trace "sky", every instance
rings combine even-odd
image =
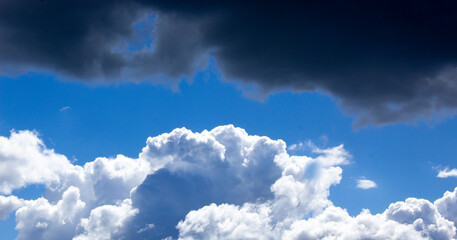
[[[97,2],[3,1],[0,8],[0,239],[367,239],[457,239],[457,120],[455,116],[457,102],[455,30],[457,5],[451,2],[379,1],[366,2],[288,3],[254,1],[246,3],[196,1],[192,4],[179,1],[101,1]]]

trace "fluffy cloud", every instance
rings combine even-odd
[[[437,207],[442,216],[454,222],[454,224],[457,228],[457,188],[455,188],[453,192],[446,191],[446,192],[443,197],[435,201],[434,203]]]
[[[457,169],[453,168],[455,169],[450,169],[447,167],[443,169],[438,172],[437,177],[440,178],[457,177]]]
[[[275,161],[282,169],[281,177],[274,182],[271,187],[274,197],[262,203],[246,203],[241,206],[223,204],[218,206],[214,204],[196,211],[191,212],[178,225],[181,239],[211,239],[215,238],[228,239],[277,239],[281,236],[281,232],[288,228],[292,223],[304,216],[318,212],[331,205],[331,202],[327,199],[330,186],[340,182],[342,169],[334,165],[346,163],[347,154],[341,146],[327,150],[316,150],[324,155],[314,158],[303,156],[290,156],[285,153],[275,157]]]
[[[363,189],[367,189],[376,188],[377,186],[377,184],[373,181],[368,179],[362,178],[357,180],[357,188]]]
[[[230,125],[218,127],[210,131],[204,131],[200,133],[194,133],[184,128],[175,130],[168,134],[164,134],[147,140],[147,145],[139,156],[156,168],[161,167],[157,172],[148,176],[144,182],[132,193],[133,206],[140,210],[138,215],[134,217],[131,223],[131,234],[135,234],[146,224],[154,224],[154,228],[148,231],[142,231],[141,236],[147,238],[164,238],[170,235],[177,235],[175,225],[190,211],[212,203],[232,203],[237,204],[264,199],[270,199],[273,195],[269,188],[281,174],[281,169],[273,159],[285,153],[286,144],[281,140],[275,141],[266,137],[250,136],[242,129]]]
[[[84,233],[72,239],[77,240],[89,240],[93,239],[102,240],[107,240],[112,239],[112,234],[116,234],[124,226],[124,222],[129,218],[135,215],[139,211],[132,208],[130,199],[125,199],[119,206],[111,205],[104,205],[96,208],[91,211],[89,218],[85,218],[81,219],[80,226],[84,228]]]
[[[0,195],[0,221],[1,219],[5,219],[8,217],[9,213],[15,210],[21,206],[22,206],[23,201],[15,196],[9,196],[7,197]]]
[[[298,239],[302,240],[311,239],[348,239],[395,239],[399,240],[408,239],[454,239],[456,229],[453,223],[442,216],[438,211],[436,206],[427,200],[410,198],[403,202],[398,202],[390,205],[386,211],[380,214],[373,215],[367,210],[363,210],[359,215],[352,217],[343,209],[330,205],[323,210],[304,220],[300,217],[296,217],[291,221],[275,221],[275,215],[268,204],[246,204],[241,207],[224,205],[210,205],[199,210],[190,212],[185,219],[178,224],[180,231],[180,239]],[[285,210],[291,213],[296,209],[290,208]],[[237,231],[239,227],[245,231]]]
[[[212,204],[197,211],[191,211],[187,216],[185,221],[181,221],[177,226],[180,231],[180,235],[179,239],[185,240],[200,239],[263,239],[274,239],[275,235],[270,224],[270,209],[268,206],[251,204],[246,204],[242,207],[226,204],[222,204],[218,206]]]
[[[305,220],[298,221],[292,224],[291,228],[284,233],[283,239],[329,239],[342,239],[346,240],[353,239],[371,239],[375,240],[390,239],[402,240],[429,239],[422,236],[420,232],[416,231],[412,225],[406,225],[387,219],[384,214],[372,215],[367,209],[355,217],[350,217],[346,210],[333,206],[328,208],[322,213],[315,217]]]
[[[421,235],[430,239],[452,239],[455,235],[456,230],[451,221],[445,219],[438,211],[435,205],[424,199],[409,198],[402,202],[392,203],[387,210],[383,213],[387,219],[395,221],[399,223],[414,226],[414,230],[421,232]]]
[[[364,239],[369,237],[376,239],[452,239],[455,235],[455,228],[452,222],[444,218],[438,211],[435,205],[426,200],[410,198],[405,201],[392,204],[383,214],[371,215],[367,209],[353,218],[343,209],[334,206],[328,199],[330,186],[338,184],[341,179],[342,169],[337,166],[347,162],[348,153],[340,146],[324,150],[315,149],[321,156],[314,158],[283,155],[274,159],[283,169],[282,176],[272,185],[271,189],[275,196],[273,199],[259,204],[247,203],[241,206],[229,205],[211,205],[189,213],[178,225],[181,239],[255,239],[253,235],[261,239]],[[245,227],[244,235],[239,232],[233,236],[231,230],[236,230],[236,226]],[[312,216],[307,219],[303,220],[307,216]]]
[[[10,138],[0,137],[0,162],[10,167],[10,171],[25,174],[12,179],[2,178],[3,193],[8,194],[14,189],[37,183],[46,184],[46,190],[42,197],[34,200],[25,200],[12,196],[0,196],[0,217],[4,218],[15,211],[19,239],[162,239],[166,238],[193,239],[402,239],[452,239],[456,237],[457,188],[452,192],[446,192],[443,197],[433,203],[424,199],[409,198],[404,201],[393,203],[382,213],[373,215],[367,209],[355,216],[350,216],[345,209],[335,206],[329,199],[330,187],[340,183],[342,176],[342,165],[349,163],[350,155],[342,146],[325,149],[316,148],[310,145],[313,157],[289,155],[286,145],[282,140],[273,140],[267,137],[248,135],[245,130],[229,125],[198,133],[182,128],[148,139],[138,158],[129,158],[121,155],[111,158],[98,158],[81,166],[72,165],[65,157],[46,148],[35,132],[12,132]],[[32,161],[39,161],[42,169],[37,169],[32,177],[26,176],[26,172],[37,166]]]
[[[89,162],[84,165],[84,173],[88,187],[93,189],[94,199],[99,202],[96,204],[113,204],[117,201],[128,198],[132,189],[142,183],[151,170],[149,163],[141,158],[137,159],[132,159],[119,154],[116,158],[96,158],[93,162]]]
[[[81,167],[72,165],[70,161],[65,156],[56,153],[51,149],[47,149],[42,140],[38,138],[37,133],[29,131],[22,131],[16,132],[12,131],[9,139],[0,135],[0,193],[10,194],[12,190],[23,187],[30,184],[45,184],[49,187],[61,185],[61,176],[66,175],[74,174],[78,175]]]
[[[75,187],[70,187],[63,193],[62,198],[54,205],[45,198],[40,198],[36,200],[27,201],[24,206],[18,209],[16,213],[16,229],[20,231],[16,239],[70,239],[75,235],[77,226],[82,216],[83,210],[85,210],[86,204],[81,201],[79,189]]]
[[[287,224],[283,222],[275,222],[269,207],[264,205],[245,204],[242,208],[231,205],[210,205],[199,210],[190,212],[185,219],[178,224],[180,231],[180,239],[304,239],[348,239],[395,239],[399,240],[408,239],[452,239],[455,235],[455,228],[452,223],[441,216],[434,205],[426,200],[416,199],[407,199],[406,202],[398,202],[390,206],[384,213],[373,215],[367,210],[362,211],[359,215],[352,217],[343,209],[331,205],[312,217],[305,219],[297,218]],[[245,230],[238,232],[238,228]],[[294,210],[289,208],[289,212]]]

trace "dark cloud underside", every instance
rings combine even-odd
[[[165,76],[170,80],[191,74],[199,68],[208,54],[214,57],[225,79],[255,84],[267,91],[290,89],[298,91],[310,91],[320,89],[338,98],[342,107],[346,112],[357,116],[356,126],[364,126],[368,124],[381,125],[393,122],[409,122],[418,118],[429,118],[438,113],[452,113],[457,107],[457,44],[457,3],[450,1],[327,1],[286,2],[254,1],[247,2],[227,1],[163,1],[75,2],[39,1],[19,2],[8,1],[0,3],[0,61],[7,65],[25,65],[59,72],[83,81],[94,80],[157,80],[157,76]],[[153,47],[135,51],[124,50],[126,42],[138,41],[133,24],[144,15],[153,12],[155,25],[151,31],[154,38]]]

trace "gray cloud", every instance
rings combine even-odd
[[[55,1],[34,2],[23,2],[3,1],[0,8],[0,61],[6,66],[27,65],[33,68],[46,69],[85,81],[93,80],[112,81],[164,81],[171,80],[173,84],[183,76],[188,76],[203,66],[208,55],[213,56],[225,79],[258,86],[262,93],[290,89],[296,91],[312,91],[319,89],[339,99],[339,104],[346,113],[357,116],[355,126],[382,125],[397,122],[411,122],[418,118],[433,119],[453,115],[457,106],[457,47],[456,18],[457,3],[449,1],[359,1],[293,2],[255,1],[247,3],[195,1],[191,4],[183,1],[109,1],[63,3]],[[155,14],[154,24],[143,34],[137,34],[134,25],[147,14]],[[144,37],[153,39],[153,45],[142,42]],[[133,50],[128,46],[137,42],[137,48]]]

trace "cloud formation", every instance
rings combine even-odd
[[[438,171],[437,177],[440,178],[457,177],[457,169],[453,168],[455,169],[450,169],[447,167],[443,169]]]
[[[81,219],[80,227],[84,228],[84,233],[77,236],[72,239],[76,240],[89,240],[93,239],[104,240],[108,240],[112,239],[113,235],[118,233],[128,219],[138,213],[138,210],[132,208],[131,199],[126,199],[119,206],[113,205],[104,205],[96,208],[92,210],[89,217]]]
[[[8,165],[10,170],[18,174],[15,178],[2,180],[3,191],[0,197],[0,217],[5,218],[15,210],[17,239],[165,239],[366,239],[454,239],[456,235],[457,188],[452,192],[446,192],[443,197],[433,203],[424,199],[411,198],[391,204],[382,214],[371,214],[368,209],[355,216],[350,216],[345,209],[335,206],[329,199],[330,187],[340,183],[342,176],[342,165],[349,164],[350,154],[341,146],[326,149],[312,148],[314,157],[289,155],[286,144],[281,140],[273,140],[267,137],[249,135],[245,130],[228,125],[199,133],[182,128],[149,139],[137,158],[129,158],[121,155],[111,158],[98,158],[81,166],[71,164],[66,157],[47,148],[35,132],[28,131],[12,132],[10,137],[2,137],[0,143],[0,163]],[[46,192],[38,199],[24,200],[10,194],[12,190],[25,187],[31,184],[45,184]],[[42,164],[43,171],[31,171],[30,166],[37,159]],[[22,164],[12,164],[13,159],[17,160]],[[26,177],[33,173],[33,178]],[[20,146],[22,151],[15,150]]]
[[[15,210],[21,206],[23,202],[15,196],[7,196],[7,197],[0,195],[0,220],[3,220],[7,218],[10,213],[11,212]]]
[[[71,109],[71,107],[67,106],[61,108],[60,107],[59,112],[63,112],[67,111]]]
[[[289,89],[300,92],[319,89],[339,99],[339,104],[346,113],[357,116],[355,126],[382,125],[397,122],[410,122],[419,118],[432,119],[453,115],[457,107],[457,50],[456,17],[457,3],[450,1],[402,1],[351,1],[343,3],[337,1],[315,2],[252,1],[248,3],[228,1],[194,1],[190,4],[182,1],[108,1],[63,3],[56,0],[23,2],[9,0],[0,2],[0,62],[4,73],[33,69],[50,71],[75,80],[90,81],[169,81],[173,84],[183,76],[190,76],[197,70],[205,66],[208,56],[213,57],[224,79],[258,86],[264,93]]]
[[[438,210],[443,216],[451,221],[453,221],[455,226],[457,227],[457,188],[452,192],[446,191],[443,197],[435,201],[433,204],[437,206]]]
[[[362,178],[357,180],[357,188],[363,189],[367,189],[376,188],[377,186],[377,184],[373,181],[368,179]]]
[[[56,153],[51,149],[47,149],[42,140],[38,138],[37,133],[29,131],[20,131],[18,132],[11,132],[11,136],[8,138],[0,136],[0,163],[2,166],[0,169],[0,193],[6,194],[10,194],[13,189],[17,189],[32,184],[45,184],[50,188],[61,185],[61,176],[74,174],[78,176],[78,171],[81,170],[79,166],[73,166],[65,156]]]

